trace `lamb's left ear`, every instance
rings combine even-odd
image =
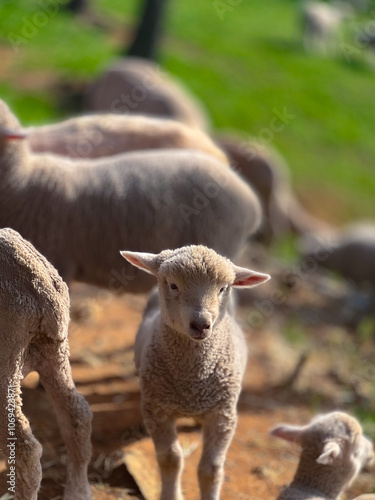
[[[324,447],[321,454],[316,460],[316,462],[321,464],[328,465],[333,465],[337,458],[341,456],[342,451],[337,441],[332,440],[325,443]]]
[[[120,250],[120,254],[129,262],[136,267],[150,274],[156,275],[158,270],[158,264],[157,260],[158,254],[147,253],[143,252],[121,251]]]
[[[263,283],[270,279],[270,275],[261,273],[245,268],[240,267],[238,266],[234,266],[234,270],[236,274],[235,280],[232,286],[235,287],[254,287]]]

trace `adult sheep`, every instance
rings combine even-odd
[[[258,227],[260,220],[260,205],[251,188],[226,165],[206,155],[189,151],[165,150],[129,153],[97,160],[71,162],[57,156],[31,153],[23,137],[19,122],[4,102],[0,102],[0,227],[10,226],[31,242],[58,270],[67,283],[76,280],[107,288],[114,292],[142,292],[152,287],[152,280],[144,272],[135,277],[131,264],[125,264],[118,252],[119,248],[157,253],[166,248],[175,248],[190,244],[203,244],[211,247],[225,256],[233,258],[251,233]]]
[[[182,122],[190,126],[207,130],[209,121],[208,115],[200,101],[184,87],[165,72],[160,69],[158,65],[150,61],[135,57],[126,57],[113,63],[106,72],[87,88],[84,97],[84,107],[87,111],[94,112],[133,113],[168,117]]]
[[[96,158],[118,154],[131,151],[140,150],[169,148],[174,149],[191,149],[209,154],[223,162],[228,162],[225,154],[203,131],[188,126],[175,120],[150,116],[136,115],[94,114],[76,117],[57,123],[26,129],[28,142],[34,152],[47,152],[67,156],[72,159],[77,158]]]

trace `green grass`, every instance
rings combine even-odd
[[[280,150],[289,163],[297,189],[316,192],[316,204],[320,203],[319,190],[321,186],[336,191],[344,201],[341,212],[342,221],[357,217],[373,217],[375,190],[375,142],[372,137],[375,129],[375,111],[373,104],[375,71],[362,62],[361,56],[348,62],[342,54],[332,58],[305,55],[301,47],[298,23],[298,2],[275,0],[264,2],[243,2],[220,18],[215,9],[215,2],[185,2],[181,0],[170,0],[161,60],[169,71],[183,80],[206,104],[216,128],[239,132],[244,138],[259,138],[270,125],[276,109],[285,109],[296,116],[284,129],[273,134],[271,143]],[[47,21],[13,57],[16,79],[0,84],[1,95],[15,107],[23,123],[39,122],[61,116],[54,105],[54,96],[48,95],[42,87],[25,93],[22,79],[30,77],[34,73],[52,73],[66,79],[89,79],[102,70],[122,47],[108,33],[60,13]],[[30,21],[40,9],[38,0],[3,1],[0,10],[0,42],[9,44],[9,33],[21,34],[26,20]],[[134,23],[140,2],[133,0],[93,0],[93,6],[100,17],[109,20],[118,31]],[[345,34],[347,43],[353,43],[354,37],[350,25]]]

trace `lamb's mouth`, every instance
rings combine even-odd
[[[204,330],[200,332],[195,331],[191,331],[190,334],[191,339],[199,342],[204,340],[209,336],[210,332],[209,330]]]

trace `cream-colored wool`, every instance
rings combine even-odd
[[[70,158],[96,158],[113,155],[136,150],[161,149],[189,149],[206,153],[224,163],[228,162],[226,156],[203,131],[195,129],[175,120],[138,115],[126,115],[104,114],[76,117],[59,123],[26,129],[27,139],[32,150],[36,152],[47,152],[66,156]]]
[[[345,489],[350,485],[362,468],[374,459],[374,451],[372,443],[363,436],[361,426],[355,418],[343,412],[333,412],[314,418],[307,426],[279,425],[271,431],[272,435],[299,444],[302,450],[297,470],[292,483],[279,495],[278,500],[337,500]]]
[[[203,424],[203,450],[198,470],[198,476],[202,500],[218,500],[223,476],[225,456],[235,430],[237,418],[236,407],[247,359],[247,346],[242,331],[232,315],[232,309],[229,305],[231,287],[255,286],[267,280],[270,276],[235,266],[232,262],[206,247],[199,245],[164,251],[157,255],[126,251],[120,253],[132,264],[157,277],[158,289],[151,296],[147,306],[136,338],[135,349],[135,364],[140,377],[143,413],[145,424],[154,442],[162,480],[161,500],[182,500],[180,480],[183,464],[182,450],[178,442],[175,424],[177,418],[184,416],[194,417]]]
[[[0,334],[1,338],[0,361],[0,443],[6,462],[8,458],[8,412],[3,409],[7,407],[8,386],[12,386],[17,394],[15,409],[15,434],[16,440],[15,459],[16,474],[15,485],[15,500],[36,500],[42,476],[40,461],[42,450],[40,445],[33,436],[29,423],[22,411],[20,381],[31,371],[37,371],[54,409],[67,452],[67,473],[64,500],[89,500],[91,496],[87,475],[87,467],[91,453],[90,437],[91,427],[91,413],[88,405],[82,396],[77,393],[72,377],[69,361],[68,330],[70,301],[67,287],[51,264],[17,233],[11,229],[0,229]]]
[[[207,130],[209,121],[207,112],[199,101],[179,82],[175,80],[157,65],[151,61],[135,57],[127,57],[117,61],[96,81],[89,86],[85,95],[85,109],[91,112],[131,113],[152,115],[160,117],[168,117],[184,123],[192,127]]]

